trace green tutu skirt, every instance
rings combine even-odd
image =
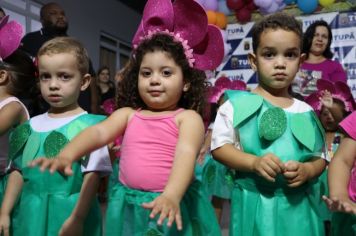
[[[217,161],[212,158],[211,153],[206,155],[207,162],[203,169],[202,178],[203,187],[206,192],[209,196],[215,196],[226,199],[230,199],[232,189],[234,184],[233,181],[234,175],[233,171],[229,169],[224,165]]]
[[[356,234],[356,215],[347,214],[345,213],[335,212],[332,217],[331,226],[331,236],[355,236]]]
[[[168,236],[178,235],[193,236],[220,236],[221,232],[213,210],[206,196],[202,193],[199,181],[195,181],[189,188],[181,201],[180,206],[181,213],[183,224],[183,231],[178,231],[174,223],[171,228],[167,227],[165,221],[161,226],[157,225],[158,216],[154,219],[149,218],[150,210],[144,209],[141,205],[145,202],[151,202],[161,193],[146,192],[129,188],[120,184],[118,184],[113,188],[109,197],[109,201],[106,216],[106,236],[157,236],[161,235]]]
[[[318,192],[320,187],[315,187],[316,191],[313,187],[302,187],[298,189],[294,188],[278,188],[273,190],[260,186],[253,185],[250,181],[245,181],[245,183],[243,178],[241,182],[235,180],[235,185],[232,192],[231,201],[230,236],[321,236],[325,236],[323,222],[315,208],[318,204],[314,195],[314,191]]]

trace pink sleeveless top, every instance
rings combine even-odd
[[[175,121],[175,116],[185,109],[180,109],[168,115],[156,116],[145,116],[136,111],[134,115],[129,122],[125,131],[121,147],[119,179],[121,183],[130,188],[153,192],[162,192],[168,180],[172,168],[179,131]]]
[[[354,111],[351,115],[347,116],[340,124],[340,125],[350,137],[356,141],[356,111]],[[356,202],[356,161],[354,161],[354,165],[351,171],[351,174],[348,186],[348,191],[350,199]]]

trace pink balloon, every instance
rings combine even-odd
[[[205,5],[205,10],[217,11],[218,7],[218,3],[217,0],[205,0],[204,7]]]

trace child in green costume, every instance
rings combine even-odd
[[[112,172],[108,150],[106,146],[97,149],[73,165],[73,176],[67,177],[58,172],[52,175],[48,172],[43,173],[37,169],[27,167],[27,163],[39,157],[51,158],[57,155],[67,143],[84,129],[101,121],[106,117],[88,114],[77,103],[80,92],[89,86],[91,78],[88,73],[89,61],[87,52],[77,40],[67,37],[60,37],[49,41],[40,48],[38,55],[38,60],[40,87],[43,98],[50,104],[50,111],[32,118],[27,122],[18,127],[13,133],[10,140],[9,160],[17,169],[10,174],[9,186],[17,186],[17,188],[6,189],[3,203],[1,208],[0,227],[5,235],[9,235],[10,219],[11,215],[11,235],[43,236],[54,235],[68,235],[69,231],[77,235],[101,235],[101,217],[99,205],[95,199],[100,176]],[[16,200],[19,196],[19,204],[14,208]]]
[[[324,234],[323,223],[317,213],[321,199],[321,195],[314,192],[319,190],[317,178],[326,166],[326,161],[321,158],[324,147],[324,134],[311,107],[305,103],[291,97],[287,91],[299,68],[303,55],[301,55],[302,41],[302,31],[300,23],[292,17],[281,13],[277,13],[267,17],[255,24],[252,31],[253,43],[253,53],[248,54],[251,66],[257,73],[259,82],[257,86],[252,92],[236,91],[226,91],[228,101],[220,107],[213,128],[211,149],[215,159],[236,170],[235,178],[231,198],[231,214],[230,235],[242,235],[246,236],[261,235],[281,236],[306,235],[315,236]]]

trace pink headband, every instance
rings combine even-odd
[[[8,22],[9,16],[5,16],[0,22],[0,60],[2,60],[6,58],[14,52],[19,46],[21,41],[23,30],[21,24],[17,23],[18,22],[12,21]]]
[[[224,76],[219,78],[215,81],[214,87],[213,85],[208,101],[209,100],[210,103],[217,103],[219,99],[225,91],[226,90],[246,90],[246,83],[240,80],[231,80]]]
[[[344,103],[346,111],[351,112],[356,108],[354,99],[352,95],[351,91],[349,87],[345,82],[341,81],[332,82],[328,80],[319,79],[317,82],[317,91],[309,95],[305,100],[310,106],[312,106],[315,111],[319,114],[322,108],[322,104],[319,98],[321,97],[321,92],[325,90],[329,91],[331,93],[332,97],[341,101]]]
[[[144,10],[142,20],[132,42],[135,48],[136,48],[143,39],[148,39],[157,33],[164,33],[172,36],[176,41],[181,43],[185,51],[185,54],[191,67],[202,70],[213,70],[221,63],[224,55],[224,45],[222,36],[220,30],[216,27],[208,24],[207,16],[203,8],[198,3],[193,0],[175,0],[173,4],[170,0],[148,0]]]

